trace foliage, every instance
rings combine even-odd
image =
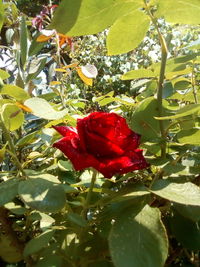
[[[31,25],[32,17],[36,15],[35,7],[41,2],[36,1],[28,6],[30,10],[26,11],[24,1],[0,3],[1,49],[1,60],[4,64],[0,71],[0,136],[1,140],[0,155],[0,256],[3,263],[32,266],[115,266],[119,267],[130,266],[198,266],[199,262],[200,183],[199,174],[200,167],[199,146],[199,120],[200,103],[199,85],[200,43],[198,34],[199,26],[199,0],[164,1],[160,0],[143,1],[139,0],[78,0],[74,1],[62,0],[58,7],[52,10],[43,18],[45,26],[39,29]],[[150,167],[123,175],[116,175],[109,180],[90,169],[76,172],[68,159],[52,146],[60,136],[52,127],[58,125],[76,126],[77,118],[82,118],[88,113],[98,110],[117,113],[126,118],[131,129],[141,135],[141,147]]]

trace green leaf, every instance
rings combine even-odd
[[[34,115],[48,120],[57,120],[62,118],[66,115],[68,111],[66,109],[61,111],[57,111],[44,99],[36,97],[35,97],[27,100],[26,100],[24,104],[31,109]]]
[[[173,94],[174,90],[173,86],[172,86],[171,82],[165,82],[163,85],[163,98],[167,98]]]
[[[32,143],[33,142],[38,138],[37,133],[38,135],[39,131],[35,131],[31,133],[26,135],[20,139],[19,139],[15,145],[20,147],[25,146]]]
[[[191,50],[196,49],[200,49],[200,38],[198,39],[194,41],[193,41],[186,46],[186,48],[190,49]]]
[[[200,129],[196,128],[192,128],[194,129],[185,130],[181,130],[183,131],[178,132],[177,137],[178,141],[183,144],[195,145],[199,146],[200,144],[199,139],[200,141]]]
[[[171,80],[178,76],[187,74],[191,73],[191,68],[189,67],[187,68],[186,68],[182,70],[174,71],[170,72],[170,71],[165,73],[165,76],[167,80]],[[180,84],[179,85],[180,87]]]
[[[20,128],[22,125],[24,121],[24,115],[20,108],[14,104],[4,104],[2,108],[2,119],[7,129],[11,130],[9,131],[14,131]]]
[[[102,107],[107,105],[115,101],[115,98],[110,96],[106,96],[108,97],[101,98],[101,100],[96,99],[96,102],[98,102],[98,104]]]
[[[126,189],[126,187],[121,190],[120,189],[117,193],[113,194],[112,198],[111,203],[114,202],[114,203],[123,201],[132,200],[136,198],[145,196],[149,195],[149,193],[145,186],[140,183],[136,184],[134,184],[134,186],[129,185]]]
[[[164,179],[166,180],[159,180],[154,183],[150,191],[156,195],[176,203],[188,205],[200,206],[200,188],[194,184],[190,182],[182,183],[176,183],[168,179]]]
[[[38,176],[33,176],[29,177],[26,181],[21,181],[18,188],[18,191],[21,197],[26,204],[33,209],[43,212],[56,212],[60,210],[64,207],[65,203],[65,193],[63,187],[59,184],[57,182],[57,178],[51,175],[42,174]]]
[[[200,104],[189,104],[191,105],[187,105],[179,110],[178,110],[176,115],[161,117],[155,117],[156,119],[161,120],[177,119],[180,118],[190,115],[192,115],[196,113],[200,110]]]
[[[181,100],[181,102],[184,102],[185,101],[194,103],[195,102],[194,97],[194,95],[192,91],[189,91],[188,93],[187,89],[184,93],[181,93],[177,92],[173,94],[173,95],[168,98],[170,99],[174,99]],[[200,96],[199,92],[197,92],[197,98],[199,98]]]
[[[45,58],[41,59],[38,63],[38,60],[37,60],[33,63],[32,61],[32,65],[31,63],[29,74],[26,79],[26,82],[27,84],[30,80],[35,79],[44,68],[47,60],[47,58]]]
[[[174,234],[176,238],[183,246],[184,247],[193,250],[199,250],[200,248],[200,222],[194,222],[186,218],[185,218],[176,212],[174,210],[173,215],[170,219],[170,225],[172,232],[173,236]]]
[[[37,55],[40,51],[45,45],[47,42],[38,42],[36,41],[39,35],[41,35],[41,33],[37,34],[36,35],[33,39],[30,45],[29,50],[29,56],[31,57]]]
[[[51,256],[49,252],[49,254],[44,256],[45,257],[41,257],[35,266],[36,267],[61,267],[63,266],[62,262],[63,262],[61,257],[59,256],[61,255],[52,254]]]
[[[164,266],[165,261],[167,257],[168,251],[168,243],[166,233],[164,226],[161,221],[161,215],[159,209],[149,207],[147,204],[139,213],[129,210],[121,214],[112,227],[109,237],[109,242],[110,250],[113,262],[116,267],[139,267],[153,266],[160,267]]]
[[[41,213],[39,213],[40,219],[40,227],[44,232],[44,229],[51,227],[52,225],[55,221],[55,219],[48,215],[44,213],[39,212]]]
[[[141,102],[133,113],[131,123],[130,125],[133,130],[138,133],[142,135],[143,140],[151,140],[155,138],[158,138],[160,134],[160,128],[159,123],[155,118],[158,114],[158,107],[157,100],[153,97],[149,97]]]
[[[69,213],[68,212],[67,217],[69,220],[70,221],[74,224],[74,223],[79,226],[84,227],[87,225],[87,221],[82,217],[78,214],[74,213]]]
[[[24,255],[24,257],[28,257],[28,256],[38,252],[39,251],[46,246],[47,246],[52,237],[53,237],[55,230],[47,230],[47,231],[37,236],[29,241],[26,245],[23,253]]]
[[[139,10],[133,10],[133,11],[125,15],[117,20],[110,29],[108,35],[107,39],[107,43],[108,55],[116,55],[129,52],[130,51],[136,48],[141,42],[144,38],[149,27],[150,21],[148,17],[144,13]]]
[[[168,60],[169,63],[179,64],[191,62],[196,59],[197,56],[199,56],[200,52],[196,52],[194,53],[195,52],[191,53],[190,54],[177,57],[173,58]],[[181,66],[176,66],[178,67],[185,66],[183,65],[179,65]],[[174,69],[174,71],[176,70],[178,69]]]
[[[4,18],[4,6],[2,2],[2,0],[0,0],[0,31],[1,29],[3,24]]]
[[[168,22],[176,23],[189,24],[198,24],[200,23],[200,19],[199,15],[200,11],[200,5],[199,0],[175,0],[177,1],[172,0],[162,1],[164,0],[159,0],[158,3],[158,9],[156,15],[159,16],[164,16]]]
[[[0,90],[0,94],[7,95],[8,95],[14,98],[18,101],[22,101],[22,102],[29,98],[30,98],[29,94],[23,89],[15,85],[5,84]]]
[[[68,161],[64,160],[66,161],[60,160],[58,162],[58,167],[59,167],[61,171],[66,171],[64,172],[69,171],[73,171],[73,168],[71,163],[69,162],[71,161]]]
[[[195,222],[196,222],[200,221],[200,207],[198,206],[193,206],[185,205],[174,203],[173,206],[179,213],[180,214],[184,217],[185,217]]]
[[[153,71],[152,71],[148,69],[140,69],[136,70],[133,70],[129,71],[123,75],[121,77],[122,80],[130,80],[134,79],[147,78],[151,78],[156,76]]]
[[[50,26],[51,29],[56,29],[58,32],[66,34],[70,36],[76,36],[94,34],[104,30],[113,24],[117,19],[130,11],[138,7],[138,1],[122,0],[86,0],[75,0],[72,5],[70,0],[63,0],[57,8]]]
[[[0,70],[0,77],[3,81],[4,80],[10,77],[10,74],[7,72],[1,69]]]
[[[175,81],[175,84],[173,80],[172,79],[172,83],[173,85],[175,90],[184,90],[190,87],[191,85],[190,81],[187,80],[189,79],[183,79],[182,77],[182,80]]]
[[[13,202],[10,202],[6,204],[5,203],[4,207],[13,213],[17,215],[23,215],[29,210],[27,209],[26,208],[21,206],[22,205],[18,205]],[[16,188],[17,190],[17,187]]]
[[[26,23],[25,16],[22,16],[20,24],[20,55],[22,67],[24,67],[25,64],[27,59],[28,53],[28,35]]]
[[[3,162],[4,158],[4,157],[6,150],[7,142],[0,150],[0,163]]]
[[[11,201],[17,196],[18,192],[18,188],[19,180],[17,179],[10,179],[6,181],[0,183],[0,206],[2,206],[7,203]]]

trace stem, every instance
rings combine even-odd
[[[21,163],[20,163],[16,154],[15,148],[9,131],[7,129],[1,117],[0,118],[0,125],[3,131],[4,135],[9,147],[9,151],[8,149],[7,151],[11,156],[12,157],[14,162],[17,167],[21,172],[23,175],[24,176],[26,177],[26,174],[23,169]]]
[[[166,41],[162,34],[161,33],[157,23],[157,19],[153,16],[149,7],[145,0],[144,1],[145,7],[147,12],[150,17],[152,22],[154,25],[156,29],[158,34],[161,47],[161,64],[159,78],[157,92],[158,113],[158,116],[162,117],[163,115],[163,107],[162,103],[163,93],[163,85],[165,77],[165,70],[166,66],[167,58],[168,51]],[[160,132],[162,138],[161,149],[161,157],[165,158],[166,156],[166,134],[164,128],[164,122],[161,120],[159,120]]]
[[[159,170],[154,176],[154,177],[151,182],[149,186],[149,189],[151,189],[155,181],[156,181],[161,178],[162,178],[163,174],[163,170]]]
[[[191,82],[192,87],[193,91],[194,99],[195,100],[195,104],[198,104],[198,100],[196,86],[195,88],[196,85],[195,80],[194,65],[192,65],[192,69]]]
[[[90,204],[92,193],[95,183],[97,174],[97,171],[95,170],[93,170],[93,173],[90,185],[89,190],[86,197],[83,209],[81,213],[81,216],[85,219],[87,219],[87,216],[88,208]]]
[[[163,84],[164,80],[166,63],[167,59],[167,48],[166,43],[162,35],[160,35],[161,45],[162,52],[161,61],[161,65],[159,79],[157,93],[158,110],[158,114],[161,118],[163,115],[163,108],[162,104],[163,90]],[[164,122],[161,120],[159,120],[160,130],[161,136],[163,140],[163,143],[161,143],[161,157],[165,158],[166,154],[166,146],[165,135]]]
[[[56,55],[56,61],[58,66],[61,67],[61,58],[60,51],[61,47],[60,49],[59,39],[59,35],[60,34],[56,33],[56,46],[57,50]],[[61,101],[63,108],[66,108],[64,94],[64,88],[62,82],[59,86],[60,90],[59,90]],[[59,79],[62,80],[62,74],[59,73],[57,74]]]

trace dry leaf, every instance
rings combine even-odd
[[[86,77],[83,73],[81,67],[76,67],[77,72],[82,81],[87,85],[92,86],[93,84],[93,79],[91,78]]]
[[[16,105],[23,110],[27,112],[33,113],[32,112],[32,110],[28,107],[26,105],[19,103],[21,102],[16,102]]]
[[[51,84],[49,85],[60,85],[62,83],[58,81],[53,81],[49,83]]]

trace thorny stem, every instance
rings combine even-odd
[[[162,117],[163,115],[162,99],[163,97],[163,86],[165,75],[165,70],[166,66],[167,58],[168,51],[166,41],[162,34],[161,33],[157,23],[157,19],[153,16],[149,7],[145,0],[144,1],[145,7],[147,12],[150,17],[152,22],[154,25],[156,29],[158,34],[161,47],[161,64],[159,78],[158,82],[157,95],[158,109],[158,113],[159,117]],[[166,156],[166,136],[164,128],[164,122],[161,120],[159,120],[160,131],[162,139],[163,139],[161,145],[161,157],[165,158]]]
[[[97,174],[97,171],[95,170],[93,170],[93,173],[90,185],[89,190],[86,197],[83,209],[81,214],[84,219],[87,219],[87,216],[88,208],[90,204],[92,193],[95,183]]]
[[[9,148],[10,149],[6,151],[11,155],[11,156],[15,164],[25,178],[26,176],[26,174],[23,169],[21,163],[20,163],[16,154],[15,148],[9,131],[7,129],[1,117],[0,118],[0,125],[3,131],[3,133],[8,144]]]

